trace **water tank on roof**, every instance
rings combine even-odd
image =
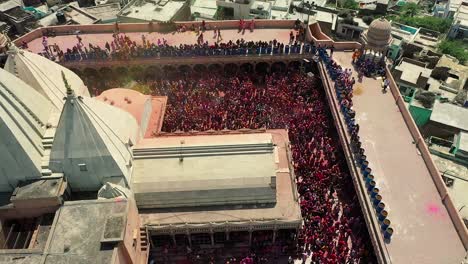
[[[66,18],[63,12],[62,11],[58,11],[56,14],[57,19],[59,24],[65,24],[66,22]]]

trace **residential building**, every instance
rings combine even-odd
[[[155,1],[149,0],[133,0],[123,7],[117,16],[118,23],[125,23],[148,22],[152,21],[159,22],[184,21],[190,17],[190,9],[189,2],[185,0],[159,0]]]

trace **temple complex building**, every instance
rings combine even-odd
[[[193,22],[90,25],[68,25],[36,29],[11,43],[4,69],[0,69],[0,218],[0,264],[57,264],[236,263],[288,263],[289,259],[299,263],[459,263],[466,261],[468,231],[455,206],[386,64],[386,53],[392,40],[389,21],[376,19],[358,42],[336,42],[322,32],[317,21],[310,20],[307,24],[292,20],[261,20],[248,22],[228,21],[196,22],[197,26],[211,28],[200,34],[189,29]],[[367,49],[374,53],[356,59],[356,54],[366,54]]]

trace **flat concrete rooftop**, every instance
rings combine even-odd
[[[435,185],[428,168],[399,109],[391,92],[382,93],[381,79],[364,78],[362,83],[356,83],[353,100],[357,121],[360,125],[360,136],[368,160],[389,215],[394,231],[391,241],[384,244],[392,263],[460,263],[466,255],[466,251],[460,237]],[[335,52],[333,57],[343,68],[354,68],[351,64],[352,52]],[[355,71],[352,76],[358,79]]]
[[[159,137],[152,139],[146,139],[140,144],[147,147],[134,149],[134,167],[132,179],[132,187],[139,208],[146,208],[219,205],[234,204],[251,204],[274,203],[276,199],[275,189],[276,167],[275,157],[277,153],[272,141],[272,135],[268,133],[255,133],[251,134],[184,136]]]
[[[166,209],[162,209],[140,210],[140,217],[143,225],[153,225],[164,226],[182,224],[193,224],[237,222],[250,221],[270,221],[276,219],[280,221],[288,221],[300,224],[301,220],[301,212],[299,206],[292,176],[289,168],[290,162],[287,151],[289,143],[288,135],[286,130],[267,130],[266,133],[271,133],[273,141],[276,147],[278,153],[277,157],[276,180],[276,203],[271,205],[246,205],[199,207],[194,207],[183,209],[178,208]],[[251,138],[254,134],[244,135]],[[199,136],[195,138],[200,138],[203,136]]]

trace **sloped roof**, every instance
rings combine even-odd
[[[45,132],[46,124],[52,110],[52,105],[49,101],[27,84],[5,70],[0,69],[0,135],[2,139],[0,141],[0,191],[7,191],[16,186],[17,181],[40,176],[40,166],[44,150],[42,144],[42,138]]]
[[[36,54],[13,47],[11,47],[8,58],[4,68],[11,73],[15,74],[19,78],[31,86],[48,99],[49,99],[58,111],[61,111],[64,103],[63,99],[66,95],[66,89],[62,80],[62,72],[64,72],[66,78],[75,91],[77,96],[90,96],[88,89],[78,75],[64,67],[46,58]]]
[[[108,177],[130,177],[131,161],[132,157],[130,148],[128,143],[134,144],[140,135],[137,122],[130,114],[117,108],[101,102],[93,98],[75,96],[73,92],[69,90],[56,132],[52,148],[50,163],[50,169],[55,172],[64,172],[67,177],[72,188],[84,190],[98,190]],[[80,165],[85,164],[86,170]]]

